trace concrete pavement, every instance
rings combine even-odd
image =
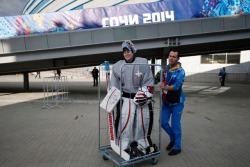
[[[104,161],[101,154],[98,151],[98,119],[99,115],[98,110],[98,96],[97,88],[92,86],[92,78],[78,78],[68,79],[68,85],[70,101],[60,102],[59,104],[62,108],[56,107],[49,109],[41,109],[44,103],[43,82],[43,78],[39,79],[30,76],[30,92],[22,92],[22,76],[0,76],[0,167],[106,167],[117,166],[111,161]],[[171,157],[167,155],[165,148],[169,141],[167,135],[162,131],[161,146],[161,155],[156,166],[161,167],[224,167],[245,167],[250,166],[250,94],[250,85],[232,84],[228,84],[224,87],[220,87],[217,83],[184,83],[184,91],[186,95],[186,101],[182,119],[183,134],[182,139],[182,153],[176,156]],[[146,161],[133,165],[140,167],[152,166],[151,162]],[[101,86],[102,95],[105,95],[105,83],[102,79]],[[154,127],[155,132],[154,137],[157,142],[157,118]],[[159,104],[156,100],[155,108],[157,111]],[[101,115],[104,121],[105,116]]]

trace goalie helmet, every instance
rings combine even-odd
[[[134,53],[136,53],[136,49],[134,45],[130,40],[127,40],[123,42],[122,45],[122,50],[124,51],[125,48],[129,50]]]
[[[143,106],[150,103],[152,101],[153,93],[152,95],[153,89],[153,87],[151,86],[143,86],[141,89],[140,87],[133,100],[133,101],[136,105]]]

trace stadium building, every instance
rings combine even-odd
[[[238,51],[231,53],[218,53],[202,55],[197,55],[186,57],[181,58],[181,62],[186,72],[187,77],[186,80],[193,82],[217,82],[218,80],[217,76],[221,68],[226,67],[227,77],[226,82],[246,83],[250,83],[250,73],[249,75],[250,67],[250,51]],[[82,9],[102,7],[111,6],[133,4],[138,3],[142,3],[155,2],[160,0],[69,0],[65,1],[57,0],[30,0],[26,5],[23,10],[22,14],[26,15],[29,14],[44,13],[48,13],[62,11],[77,10]],[[161,63],[158,59],[156,63]]]

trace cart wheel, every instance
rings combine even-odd
[[[158,163],[158,159],[156,158],[152,158],[152,164],[155,165]]]
[[[103,155],[103,160],[107,161],[109,159],[107,157]]]

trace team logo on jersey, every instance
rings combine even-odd
[[[138,78],[141,77],[142,73],[138,70],[135,74]]]

